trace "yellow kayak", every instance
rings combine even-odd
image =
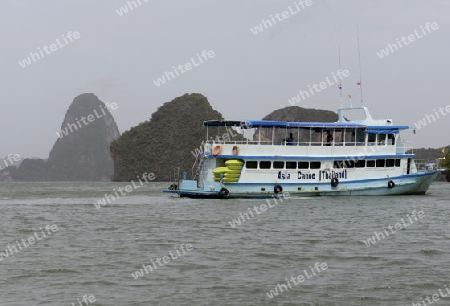
[[[245,163],[241,160],[233,159],[229,160],[228,160],[225,162],[226,166],[241,166]]]
[[[237,182],[238,180],[238,178],[224,178],[223,181],[226,182]]]
[[[240,174],[241,173],[237,174],[239,173],[225,173],[224,177],[227,178],[239,178]]]
[[[231,165],[227,166],[230,170],[241,170],[242,168],[242,166],[234,166],[232,165],[230,166]]]
[[[225,167],[218,167],[214,169],[213,172],[214,174],[218,174],[225,173],[230,170],[229,168]]]

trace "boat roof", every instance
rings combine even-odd
[[[210,120],[208,121],[204,121],[203,124],[205,126],[242,126],[241,121],[224,121],[214,120]]]
[[[323,128],[327,129],[352,128],[358,128],[370,130],[386,130],[390,131],[394,130],[407,129],[410,127],[408,126],[380,125],[370,125],[370,126],[358,123],[352,122],[291,122],[281,121],[259,120],[233,121],[224,121],[213,120],[209,121],[204,121],[203,126],[239,126],[246,129],[260,127],[269,127],[292,128]]]

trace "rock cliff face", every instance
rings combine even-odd
[[[222,115],[211,107],[206,96],[195,94],[186,94],[162,105],[152,116],[149,121],[144,122],[126,132],[111,144],[111,154],[114,160],[114,181],[126,181],[135,180],[144,173],[154,173],[157,181],[169,181],[172,175],[174,167],[179,167],[190,174],[194,159],[192,152],[199,148],[206,134],[202,121],[211,120],[223,120]]]
[[[336,112],[325,110],[304,108],[296,106],[291,106],[276,110],[271,113],[263,118],[263,120],[272,120],[294,122],[335,122],[338,120],[338,116]]]
[[[110,143],[120,136],[118,128],[110,112],[118,107],[115,103],[107,104],[103,103],[94,94],[81,94],[74,99],[66,114],[59,133],[59,137],[50,152],[48,160],[36,159],[25,159],[18,168],[8,167],[3,171],[8,171],[8,175],[15,181],[109,181],[113,172],[113,162],[111,158],[109,149]]]

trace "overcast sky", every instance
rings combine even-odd
[[[116,102],[118,107],[113,113],[121,133],[150,118],[159,106],[185,93],[199,92],[205,95],[213,107],[230,120],[260,119],[274,110],[291,105],[287,101],[302,90],[331,78],[338,70],[337,28],[340,27],[341,69],[348,69],[351,75],[342,80],[344,95],[352,94],[354,106],[359,102],[359,90],[356,85],[359,77],[355,24],[359,24],[364,100],[375,118],[391,117],[396,124],[413,125],[436,109],[450,105],[448,97],[450,30],[450,0],[313,0],[310,6],[298,4],[298,0],[148,0],[135,0],[138,7],[120,16],[117,11],[128,2],[121,0],[2,0],[0,12],[0,70],[1,136],[0,155],[19,154],[23,157],[47,158],[68,108],[75,96],[87,92],[95,93],[103,102]],[[450,144],[446,132],[450,130],[450,114],[424,126],[415,135],[410,131],[403,134],[406,139],[414,141],[416,147],[438,147]],[[333,84],[296,104],[302,107],[335,110],[339,107],[339,90]],[[192,63],[192,57],[197,65],[158,87],[153,81],[180,64]],[[416,29],[420,37],[381,58],[376,53],[405,36],[414,35]],[[18,62],[48,46],[46,55],[23,68]],[[255,35],[251,30],[272,15],[277,22]],[[215,53],[201,64],[197,57],[204,49]],[[422,31],[427,22],[437,24],[438,28],[424,35]],[[78,39],[67,37],[70,31],[79,33]]]

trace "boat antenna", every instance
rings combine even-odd
[[[356,26],[357,41],[358,55],[358,61],[360,76],[359,82],[357,82],[357,86],[358,84],[360,88],[360,93],[361,103],[362,107],[364,105],[363,100],[363,94],[362,77],[361,58],[360,54],[360,50],[359,31],[359,27],[357,23]]]
[[[340,45],[340,35],[339,37],[340,31],[339,27],[338,25],[337,33],[338,51],[338,71],[342,70],[341,69],[341,62]],[[338,87],[340,91],[340,108],[342,108],[342,85],[341,82],[338,86]]]

